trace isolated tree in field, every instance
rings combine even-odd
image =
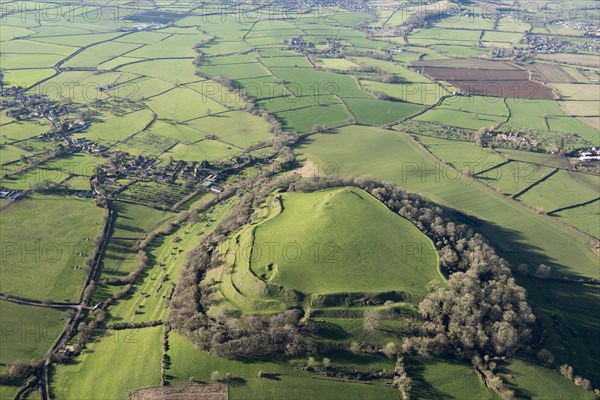
[[[323,368],[327,369],[331,367],[331,360],[328,358],[323,358],[322,364],[323,366]]]
[[[358,354],[362,352],[362,350],[361,346],[358,342],[354,341],[350,343],[350,351],[355,354]]]
[[[544,264],[540,264],[536,269],[535,273],[535,277],[542,279],[548,279],[550,275],[551,268],[548,266]]]
[[[560,366],[558,370],[560,374],[564,376],[570,380],[573,380],[573,367],[567,364],[564,364]]]
[[[367,310],[363,313],[363,329],[368,332],[371,332],[379,329],[382,317],[382,314],[380,310],[373,309]]]
[[[322,124],[314,124],[312,128],[313,132],[317,133],[321,133],[325,130],[325,126]]]
[[[389,342],[382,348],[382,352],[389,358],[391,358],[395,357],[398,353],[398,346],[393,342]]]

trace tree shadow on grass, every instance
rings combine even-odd
[[[242,386],[246,384],[247,382],[248,381],[244,378],[238,377],[233,377],[228,380],[225,383],[232,386]]]
[[[439,391],[428,382],[426,380],[424,376],[425,372],[425,367],[427,363],[435,362],[434,360],[422,359],[415,357],[404,357],[404,363],[408,376],[410,376],[412,380],[412,387],[411,394],[415,394],[415,398],[443,400],[451,400],[454,398],[444,393]]]
[[[515,377],[519,375],[519,373],[514,371],[509,370],[506,366],[504,362],[496,361],[497,366],[496,375],[503,375],[504,384],[509,390],[513,390],[516,398],[521,399],[527,400],[531,400],[535,394],[521,387],[518,387],[505,377],[509,375]]]

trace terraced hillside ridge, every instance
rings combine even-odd
[[[308,307],[314,303],[331,301],[337,296],[341,299],[353,294],[395,292],[417,297],[424,294],[426,284],[432,280],[440,280],[437,252],[432,242],[410,222],[392,213],[376,199],[360,189],[348,187],[308,193],[278,193],[272,196],[261,211],[264,215],[257,222],[245,227],[229,240],[225,252],[226,266],[222,267],[220,290],[224,298],[232,305],[249,312],[282,309],[303,304]]]

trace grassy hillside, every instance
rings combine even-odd
[[[318,167],[335,166],[334,173],[343,174],[370,174],[378,178],[391,181],[432,199],[442,204],[476,217],[475,227],[485,234],[511,263],[525,262],[534,266],[540,263],[551,265],[553,275],[585,276],[598,279],[597,257],[589,246],[589,239],[583,235],[506,199],[494,191],[435,162],[430,155],[405,135],[375,128],[361,127],[346,127],[333,134],[312,136],[300,148]],[[593,360],[598,360],[597,340],[592,339],[599,332],[597,324],[579,324],[576,317],[584,308],[586,314],[597,314],[592,305],[596,297],[595,290],[582,290],[578,284],[567,284],[559,288],[542,281],[532,285],[523,280],[538,316],[548,331],[550,348],[560,362],[568,362],[581,371],[587,371],[590,379],[594,376]],[[566,338],[568,346],[561,344],[561,332],[555,328],[556,324],[549,316],[554,313],[555,319],[566,327],[576,326],[583,330],[576,335]],[[583,308],[573,312],[567,302],[559,302],[551,299],[564,296],[579,297]]]
[[[283,211],[279,215],[258,226],[255,233],[254,249],[260,249],[260,254],[255,250],[251,264],[253,272],[271,282],[306,293],[312,293],[402,290],[424,294],[426,282],[439,278],[437,267],[437,253],[430,240],[408,221],[393,214],[369,194],[354,188],[341,188],[311,193],[291,193],[282,195]],[[269,254],[269,247],[274,250]]]
[[[109,399],[127,399],[127,391],[143,387],[160,385],[161,343],[162,326],[157,327],[117,331],[111,331],[97,342],[90,345],[76,361],[68,364],[58,365],[53,380],[52,391],[56,399],[90,399],[94,398]]]

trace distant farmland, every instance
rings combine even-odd
[[[412,64],[411,68],[434,80],[447,82],[459,88],[469,94],[500,97],[531,99],[544,99],[549,100],[554,99],[553,89],[537,81],[530,80],[530,73],[511,64],[503,62],[479,62],[467,67],[463,61],[455,65],[451,62],[441,64],[435,61],[420,61]]]

